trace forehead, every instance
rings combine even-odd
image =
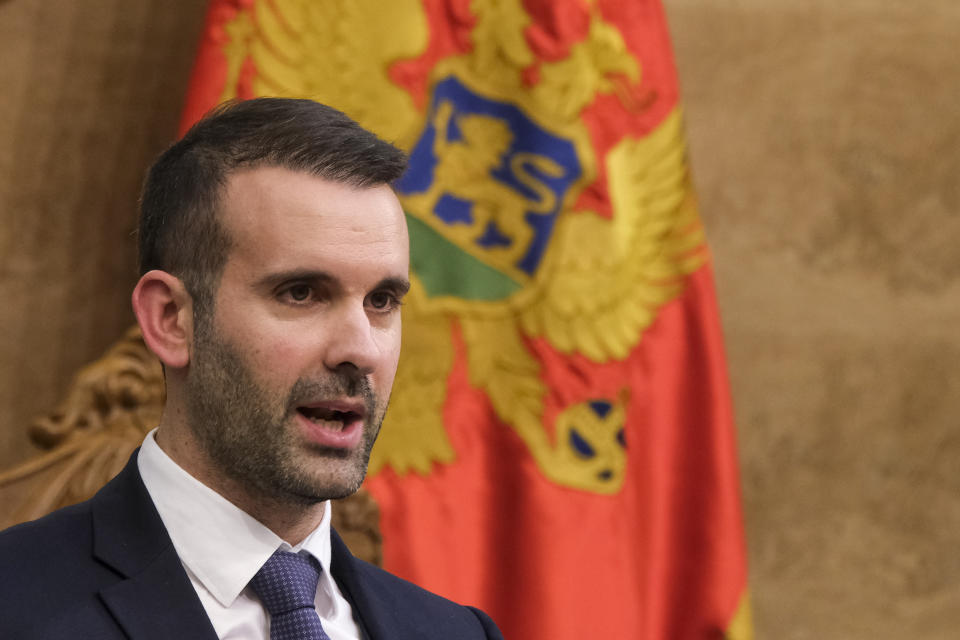
[[[306,173],[275,167],[262,167],[235,172],[228,178],[219,209],[220,220],[232,243],[227,266],[235,263],[259,270],[324,269],[361,264],[394,272],[389,275],[407,275],[409,249],[405,219],[397,197],[388,185],[360,187],[333,181]]]

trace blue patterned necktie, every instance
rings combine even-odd
[[[314,605],[318,582],[322,569],[314,558],[278,550],[266,562],[249,583],[270,614],[270,640],[331,640],[323,629]]]

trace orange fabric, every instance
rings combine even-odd
[[[641,638],[678,640],[719,637],[736,608],[747,582],[730,404],[710,272],[705,267],[691,277],[686,294],[665,307],[641,343],[625,362],[597,365],[581,358],[566,358],[541,341],[532,345],[547,365],[544,377],[552,383],[552,396],[591,397],[631,380],[632,410],[628,419],[628,478],[621,493],[611,496],[592,495],[554,485],[542,477],[513,431],[497,421],[484,395],[468,385],[461,340],[444,413],[458,461],[427,476],[398,477],[388,469],[366,483],[381,507],[386,566],[399,575],[456,600],[484,607],[511,638]]]

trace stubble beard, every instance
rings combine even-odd
[[[196,322],[195,346],[186,385],[187,415],[190,427],[204,453],[218,473],[230,479],[250,495],[286,504],[307,506],[329,499],[343,498],[357,491],[365,476],[371,450],[380,428],[386,404],[380,405],[366,378],[353,369],[331,372],[322,380],[298,379],[285,398],[267,391],[258,381],[238,349],[221,338],[207,321]],[[362,396],[366,413],[361,444],[354,450],[329,448],[303,441],[295,424],[298,405],[317,398],[335,398],[345,396]]]

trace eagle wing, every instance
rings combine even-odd
[[[274,0],[255,2],[247,18],[252,28],[237,30],[245,35],[246,51],[256,70],[252,85],[255,95],[310,98],[338,108],[383,138],[407,146],[418,127],[419,116],[410,95],[389,79],[389,65],[394,61],[417,56],[426,49],[429,37],[427,20],[419,0],[351,0],[347,2],[316,2],[312,0]]]
[[[527,335],[544,337],[563,353],[579,352],[595,361],[625,358],[655,317],[658,308],[681,293],[685,276],[698,268],[707,258],[703,230],[692,191],[686,161],[681,112],[675,109],[655,131],[640,139],[625,139],[615,146],[605,158],[614,213],[611,221],[589,211],[566,214],[558,221],[557,237],[548,254],[544,280],[538,292],[520,315],[520,324]]]
[[[443,423],[443,408],[446,397],[447,381],[453,365],[454,354],[450,317],[444,314],[424,312],[422,303],[425,295],[415,275],[411,289],[404,303],[403,320],[402,349],[389,409],[370,459],[369,472],[372,476],[386,465],[401,474],[411,471],[427,474],[431,471],[434,462],[449,463],[454,460],[454,452]]]

